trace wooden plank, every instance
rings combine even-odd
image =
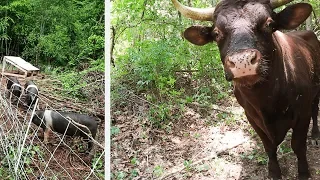
[[[10,67],[13,68],[13,66],[24,72],[26,71],[26,70],[17,64],[11,61],[9,61],[6,59],[5,61],[11,64],[12,66]],[[12,70],[14,69],[10,69]]]
[[[20,57],[12,56],[4,56],[4,58],[3,59],[17,67],[18,67],[27,71],[38,71],[40,70],[31,64],[32,63],[27,62],[21,58]]]
[[[33,79],[34,74],[38,74],[39,70],[38,68],[34,67],[31,63],[27,62],[21,58],[20,57],[12,56],[4,56],[3,59],[2,75],[13,76],[23,78],[25,79],[28,78],[28,74]],[[5,72],[6,70],[5,65],[6,67],[6,63],[9,68],[13,69],[13,66],[17,68],[19,73],[19,70],[23,72],[23,75],[10,72]]]
[[[25,78],[25,75],[16,74],[12,73],[3,72],[2,75],[10,76],[21,77],[21,78]]]

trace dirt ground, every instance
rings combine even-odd
[[[185,112],[179,120],[171,124],[170,129],[155,129],[150,127],[148,117],[144,115],[147,108],[143,105],[138,105],[134,108],[126,108],[113,110],[112,115],[112,128],[117,130],[112,132],[111,147],[111,170],[113,179],[185,179],[204,180],[208,179],[227,180],[236,180],[241,179],[256,180],[267,179],[267,157],[264,152],[262,144],[259,138],[249,124],[244,116],[242,108],[237,103],[233,97],[230,102],[214,107],[209,111],[211,116],[202,116],[201,109],[194,107],[187,107]],[[284,179],[297,179],[297,160],[290,146],[291,132],[289,131],[285,140],[279,147],[278,152],[279,161]],[[320,179],[320,162],[319,158],[320,148],[311,145],[309,137],[307,155],[311,173],[313,179]]]

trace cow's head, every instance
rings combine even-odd
[[[219,47],[221,60],[224,66],[225,74],[227,80],[247,84],[253,84],[266,78],[268,74],[268,70],[274,59],[275,44],[272,36],[273,32],[279,29],[292,29],[296,28],[305,21],[312,11],[312,7],[309,4],[303,3],[294,4],[287,7],[277,14],[272,10],[293,0],[225,0],[221,2],[214,8],[194,8],[185,6],[175,0],[172,1],[176,8],[185,16],[195,20],[210,21],[214,24],[212,27],[199,26],[192,26],[185,30],[184,37],[192,43],[200,46],[215,41]]]

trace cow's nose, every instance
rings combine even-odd
[[[225,68],[232,73],[234,78],[239,78],[244,76],[253,75],[257,74],[257,69],[261,55],[259,51],[254,49],[249,49],[238,52],[226,57]]]

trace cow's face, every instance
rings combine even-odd
[[[215,41],[219,47],[221,60],[224,67],[226,79],[229,81],[233,80],[242,84],[253,84],[267,77],[271,62],[276,59],[274,56],[275,47],[272,35],[275,30],[280,29],[293,29],[300,25],[311,13],[312,7],[308,4],[297,4],[289,6],[279,13],[273,12],[273,7],[269,0],[252,1],[250,0],[224,0],[215,9],[212,15],[213,27],[195,26],[190,27],[184,31],[184,37],[192,43],[198,45],[203,45]]]

